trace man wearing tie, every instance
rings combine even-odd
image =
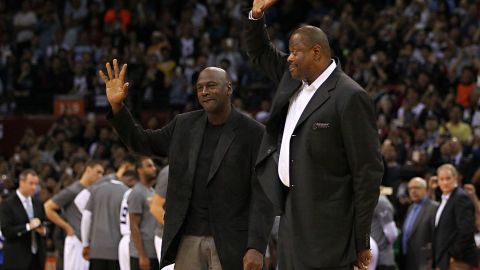
[[[441,166],[437,169],[438,181],[439,186],[442,192],[442,200],[435,216],[435,225],[433,243],[433,256],[435,269],[469,269],[473,266],[478,265],[474,235],[476,229],[475,224],[475,208],[473,203],[463,189],[457,187],[458,183],[458,173],[454,166],[450,164],[446,164]]]
[[[409,196],[413,203],[408,210],[407,217],[403,225],[401,242],[402,252],[401,269],[431,269],[431,250],[434,220],[436,211],[438,207],[438,203],[429,199],[427,195],[427,182],[423,179],[419,177],[415,177],[409,181],[408,186]]]
[[[45,213],[42,203],[37,199],[32,197],[37,188],[39,180],[37,173],[30,169],[22,172],[19,177],[19,186],[15,193],[11,196],[1,205],[0,209],[1,229],[5,237],[4,250],[4,270],[17,269],[32,270],[43,269],[45,260],[45,241],[46,229],[43,225],[45,218]]]

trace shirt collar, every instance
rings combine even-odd
[[[443,199],[441,200],[448,200],[451,194],[451,192],[447,194],[442,194],[441,198]]]
[[[17,188],[16,193],[17,195],[20,199],[22,203],[28,201],[26,200],[30,200],[30,197],[25,197]]]
[[[308,89],[310,91],[314,91],[320,87],[327,79],[333,72],[337,66],[334,60],[331,60],[331,63],[324,72],[321,73],[314,82],[310,85],[308,85],[308,83],[304,81],[303,80],[304,89]]]
[[[416,205],[421,206],[428,200],[427,196],[423,197],[418,203],[415,203]]]

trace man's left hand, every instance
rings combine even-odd
[[[84,247],[82,251],[82,255],[85,260],[89,260],[90,256],[89,258],[90,252],[90,247]]]
[[[243,258],[243,269],[246,270],[261,270],[263,265],[263,255],[258,251],[254,249],[249,249]]]
[[[368,248],[357,253],[357,261],[353,264],[361,270],[367,270],[371,260],[372,256],[372,254],[370,250]]]

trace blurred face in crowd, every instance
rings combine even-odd
[[[126,174],[121,177],[121,181],[127,186],[130,188],[134,186],[137,181],[136,175],[128,173],[130,174]]]
[[[151,182],[151,181],[156,179],[157,173],[157,169],[152,159],[147,158],[142,161],[142,165],[138,169],[139,176],[147,182]]]
[[[453,107],[450,112],[449,117],[450,121],[454,123],[456,123],[460,122],[462,113],[461,109],[457,107]]]
[[[418,177],[414,177],[408,184],[408,190],[410,198],[414,203],[417,203],[421,201],[427,194],[427,188],[426,181],[423,179]]]
[[[457,185],[458,179],[458,175],[451,170],[446,168],[442,168],[444,169],[439,169],[437,172],[438,180],[438,184],[443,194],[448,194],[452,192]]]
[[[433,132],[437,131],[438,127],[438,121],[436,119],[432,118],[426,120],[425,127],[428,132]]]
[[[35,191],[36,191],[39,180],[38,176],[30,174],[27,174],[26,177],[20,179],[19,184],[19,192],[26,197],[30,197],[30,196],[34,195]]]
[[[388,143],[385,143],[382,145],[381,152],[387,162],[390,161],[395,161],[396,159],[396,152],[395,148],[392,144]]]
[[[220,68],[208,67],[201,72],[199,76],[197,81],[196,86],[197,97],[200,104],[203,108],[208,114],[222,114],[228,112],[228,107],[232,106],[230,100],[232,92],[232,86],[230,81],[228,80],[226,71]]]
[[[87,178],[89,182],[89,184],[92,184],[102,177],[103,177],[104,171],[104,170],[103,166],[99,164],[95,164],[95,165],[86,167],[85,172]]]

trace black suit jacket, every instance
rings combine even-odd
[[[20,199],[16,193],[14,193],[0,205],[0,216],[1,230],[5,237],[4,250],[4,269],[24,269],[29,266],[33,256],[31,249],[31,232],[26,230],[26,224],[29,223],[29,219],[25,209]],[[37,269],[43,269],[45,260],[46,246],[45,237],[35,232],[36,239],[38,248],[37,253],[39,257],[40,264]],[[40,219],[43,223],[46,219],[43,204],[38,200],[32,197],[32,203],[34,210],[34,216]]]
[[[404,264],[402,268],[406,270],[413,269],[424,270],[431,269],[432,257],[432,245],[433,231],[436,211],[438,207],[438,202],[427,199],[417,216],[412,228],[410,235],[407,241],[407,252],[404,258]],[[410,205],[407,215],[411,212],[414,206]],[[401,250],[404,250],[403,245]]]
[[[452,256],[455,260],[464,262],[473,265],[477,265],[478,261],[474,236],[476,230],[475,221],[475,208],[473,203],[466,193],[460,188],[455,188],[452,192],[445,206],[438,223],[434,230],[433,248],[434,266],[444,269],[448,269],[449,260]]]
[[[290,184],[289,193],[291,197],[293,215],[292,219],[293,235],[289,236],[292,240],[297,258],[301,258],[304,264],[310,267],[336,267],[346,265],[354,261],[358,251],[369,248],[370,229],[373,213],[379,194],[379,186],[383,173],[383,165],[379,149],[379,141],[375,121],[375,113],[372,101],[366,92],[340,69],[338,62],[337,67],[317,91],[309,102],[298,121],[290,142]],[[279,214],[283,213],[285,205],[285,192],[277,172],[279,150],[290,99],[303,83],[291,77],[288,70],[287,55],[276,50],[269,40],[263,21],[247,20],[245,36],[249,58],[258,67],[277,85],[270,116],[258,155],[256,170],[262,186]]]
[[[208,178],[209,216],[215,243],[223,269],[243,269],[243,257],[247,248],[254,248],[264,254],[274,218],[271,205],[261,189],[254,171],[254,165],[264,128],[257,122],[241,114],[232,108],[232,112],[224,127],[214,154]],[[193,188],[194,175],[207,119],[206,113],[202,110],[179,115],[163,128],[158,130],[144,130],[134,123],[128,110],[124,109],[110,120],[123,142],[133,151],[144,155],[157,156],[168,156],[170,165],[163,239],[161,267],[174,262],[182,234],[182,229],[190,204]]]

